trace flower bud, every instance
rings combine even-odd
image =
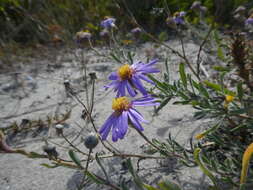
[[[63,134],[63,130],[64,126],[62,124],[58,124],[56,125],[55,126],[56,132],[58,136],[62,135]]]
[[[166,20],[166,24],[171,28],[176,29],[177,25],[176,27],[176,23],[174,19],[172,18],[174,17],[168,17]]]
[[[91,72],[90,74],[89,72],[89,75],[91,79],[92,80],[96,80],[97,78],[97,77],[95,72]]]
[[[102,37],[109,37],[109,31],[107,29],[103,29],[105,30],[103,30],[98,34]]]
[[[16,151],[10,147],[6,142],[6,139],[4,134],[1,130],[0,132],[0,151],[1,151],[8,153],[12,153]]]
[[[50,145],[46,145],[44,146],[43,147],[43,151],[46,152],[49,157],[49,159],[53,159],[51,158],[57,159],[58,155],[59,155],[57,151],[56,152],[56,147]]]
[[[78,42],[82,42],[83,40],[90,39],[92,35],[90,35],[92,34],[87,31],[81,31],[76,33],[76,38]]]
[[[66,89],[70,87],[70,81],[66,79],[63,83]]]
[[[86,148],[91,149],[95,148],[97,146],[98,142],[99,142],[98,137],[96,134],[92,133],[90,133],[84,140],[84,144]]]
[[[190,9],[195,9],[195,10],[200,8],[201,4],[201,2],[200,1],[197,1],[193,2],[193,3]]]
[[[136,34],[137,33],[141,33],[142,31],[142,29],[138,27],[137,27],[133,29],[132,28],[131,33]]]

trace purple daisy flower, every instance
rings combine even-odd
[[[174,17],[174,20],[177,25],[183,25],[184,23],[184,19],[180,17]]]
[[[179,17],[184,17],[186,14],[186,12],[182,11],[179,13]]]
[[[109,28],[115,27],[115,23],[116,19],[114,18],[107,18],[101,22],[101,26],[104,28],[108,29]]]
[[[249,25],[253,24],[253,18],[248,18],[245,22],[246,25]]]
[[[114,111],[100,128],[99,132],[102,138],[102,140],[106,140],[108,136],[110,131],[112,131],[112,141],[115,142],[119,139],[123,139],[128,129],[128,124],[131,123],[137,130],[142,131],[144,130],[140,123],[142,122],[144,123],[148,123],[143,117],[134,107],[137,106],[150,106],[159,105],[159,103],[154,101],[156,100],[150,96],[147,96],[131,101],[128,100],[127,97],[121,97],[113,99],[112,108]]]
[[[109,77],[109,79],[113,81],[109,84],[105,86],[106,89],[112,87],[117,94],[116,97],[125,96],[126,94],[126,89],[132,98],[133,97],[137,94],[136,89],[140,91],[143,95],[147,95],[148,93],[144,87],[141,80],[143,80],[149,83],[154,84],[154,82],[149,79],[146,75],[147,74],[152,73],[156,73],[161,72],[156,68],[152,66],[157,63],[157,59],[153,59],[155,60],[151,60],[148,64],[144,64],[143,62],[138,62],[131,65],[126,64],[120,67],[117,72],[112,72]]]
[[[103,30],[98,34],[102,37],[108,37],[109,35],[109,31],[107,29],[105,29]]]
[[[92,36],[91,33],[84,31],[79,31],[81,32],[77,32],[75,36],[75,38],[77,43],[81,43],[87,40],[90,40]]]
[[[173,18],[174,22],[178,25],[184,25],[184,16],[187,14],[183,11],[179,12],[175,12]]]
[[[133,29],[132,28],[131,33],[138,33],[142,32],[141,28],[137,27]]]

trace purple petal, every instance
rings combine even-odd
[[[152,73],[156,73],[161,72],[159,70],[153,67],[144,67],[140,68],[136,71],[142,73],[143,74]]]
[[[116,20],[117,19],[112,18],[108,18],[104,20],[103,20],[100,25],[105,28],[108,28],[113,27],[114,23]]]
[[[147,95],[148,94],[146,90],[143,86],[141,81],[140,80],[137,76],[133,76],[132,79],[132,81],[136,88],[138,88],[143,95]]]
[[[141,131],[145,130],[143,128],[136,117],[130,112],[128,112],[128,115],[131,122],[134,126],[135,127],[139,130]]]
[[[121,139],[124,137],[127,131],[128,127],[128,116],[127,111],[123,111],[121,117],[121,124],[120,122],[121,127],[120,130],[122,137]]]
[[[116,72],[112,72],[109,76],[108,79],[111,80],[118,80],[119,78]]]
[[[109,116],[109,117],[101,127],[100,126],[99,132],[100,134],[104,132],[104,130],[110,126],[111,125],[112,125],[115,118],[115,117],[114,113]]]
[[[126,133],[122,133],[125,131],[122,131],[123,124],[122,126],[124,116],[123,115],[123,111],[122,114],[118,116],[113,125],[112,134],[112,138],[113,142],[116,142],[119,138],[122,139],[123,139],[123,138],[125,134]]]
[[[114,115],[115,114],[111,114],[109,117],[100,129],[99,132],[102,137],[102,140],[106,140],[107,137],[111,129],[111,127],[114,123],[116,118]]]
[[[108,89],[109,88],[114,87],[115,88],[118,84],[120,82],[116,81],[114,81],[110,83],[109,84],[104,86],[104,88]]]
[[[131,101],[131,104],[134,106],[153,106],[160,105],[160,103],[155,101],[157,100],[149,96],[145,96],[147,97],[144,97]]]
[[[135,91],[131,86],[129,82],[127,81],[126,85],[128,93],[130,94],[130,96],[134,97],[137,93]]]
[[[150,66],[157,63],[158,61],[158,59],[154,59],[150,61],[147,65],[148,66]]]
[[[114,127],[112,129],[112,141],[115,142],[118,140],[117,129],[118,128]]]
[[[106,140],[111,129],[111,126],[110,126],[106,128],[103,133],[101,133],[102,140]]]
[[[125,96],[126,92],[125,91],[127,81],[121,81],[119,85],[118,86],[118,90],[117,88],[118,91],[116,97]]]
[[[143,97],[133,100],[132,99],[132,103],[138,103],[136,104],[141,103],[146,103],[153,102],[157,99],[155,99],[149,95]]]
[[[138,77],[145,81],[152,84],[156,84],[154,82],[144,75],[142,74],[137,75],[140,76]]]
[[[152,61],[147,64],[143,64],[143,63],[136,64],[135,69],[136,72],[139,73],[137,72],[144,73],[155,73],[160,72],[159,70],[154,67],[151,66],[155,64],[156,64],[158,60],[159,59],[153,59]]]
[[[138,62],[137,62],[131,65],[131,68],[135,70],[137,68],[141,65],[144,65],[144,63],[140,61]]]
[[[132,108],[130,108],[129,111],[130,112],[141,122],[148,123],[148,121],[146,121],[140,113],[136,110]]]
[[[153,102],[155,103],[144,103],[140,104],[142,103],[136,104],[132,104],[135,106],[158,106],[161,104],[157,102]]]

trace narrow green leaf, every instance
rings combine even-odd
[[[120,185],[120,186],[122,189],[123,190],[129,190],[127,186],[126,185],[125,181],[123,179]]]
[[[237,94],[240,101],[242,101],[243,95],[244,94],[242,86],[242,82],[241,82],[237,84]]]
[[[121,63],[121,61],[115,54],[111,53],[110,52],[111,57],[116,61],[119,63]]]
[[[167,83],[169,83],[170,79],[170,75],[168,63],[168,59],[166,57],[165,63],[166,73],[164,73],[164,78]]]
[[[229,72],[230,70],[230,69],[225,67],[219,66],[213,66],[213,69],[217,71],[224,72]]]
[[[160,103],[159,107],[155,110],[155,113],[157,113],[165,106],[166,106],[171,99],[173,97],[167,97]]]
[[[251,110],[252,110],[253,107],[246,107],[248,108],[244,108],[230,111],[229,114],[234,115],[242,114],[247,113]]]
[[[215,29],[213,31],[213,35],[214,39],[218,45],[219,43],[220,45],[220,38],[217,30]]]
[[[184,63],[180,63],[179,67],[179,71],[181,79],[182,82],[185,88],[187,88],[187,79],[185,71]]]
[[[159,189],[154,187],[147,184],[143,184],[143,185],[146,189],[147,190],[159,190]]]
[[[49,168],[55,168],[60,166],[57,165],[51,165],[44,163],[43,163],[39,165]]]
[[[210,81],[205,80],[204,83],[206,85],[216,91],[217,91],[221,92],[222,90],[222,89],[221,85],[209,82]]]
[[[181,190],[181,189],[177,184],[167,181],[162,181],[164,182],[160,182],[158,185],[161,189],[162,190]]]
[[[133,56],[130,51],[127,53],[128,58],[129,58],[131,66],[133,63]]]
[[[217,56],[220,60],[225,61],[225,56],[221,47],[222,46],[218,46],[217,51]]]
[[[196,148],[194,151],[194,159],[195,161],[198,165],[204,174],[210,178],[210,179],[214,184],[217,188],[218,189],[220,190],[221,189],[217,186],[216,179],[213,175],[204,165],[201,161],[200,158],[199,153],[200,155],[201,150],[200,148]]]
[[[230,95],[235,96],[235,93],[234,92],[229,90],[226,88],[222,88],[222,86],[218,84],[213,83],[206,80],[205,79],[204,84],[210,88],[211,88],[216,91],[218,92],[222,92],[226,94],[226,95]]]
[[[130,157],[128,160],[127,158],[126,165],[133,178],[136,185],[142,190],[144,190],[143,188],[143,184],[137,173],[135,171],[132,165]]]
[[[29,158],[45,158],[45,156],[37,153],[35,152],[30,152],[29,154]]]
[[[80,160],[76,154],[73,150],[69,150],[68,154],[69,154],[70,157],[76,164],[77,165],[81,168],[83,168],[82,164],[81,166],[81,161]]]
[[[162,42],[168,39],[168,35],[167,32],[161,32],[158,37],[158,39]]]
[[[95,175],[88,171],[86,171],[85,174],[87,177],[91,179],[94,183],[99,184],[106,184],[106,182],[100,179]]]
[[[106,177],[107,181],[109,181],[109,178],[105,169],[100,160],[98,156],[98,154],[97,152],[95,158],[98,164],[102,170],[104,174]]]
[[[156,87],[162,92],[167,95],[168,95],[167,88],[168,90],[168,85],[159,81],[160,80],[155,79],[152,75],[148,75],[149,79],[150,79],[154,82],[156,83]]]
[[[205,97],[209,98],[209,94],[205,87],[200,83],[199,84],[199,89],[200,93],[204,95]]]

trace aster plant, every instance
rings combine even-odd
[[[100,24],[103,28],[108,29],[115,27],[115,23],[116,19],[115,18],[111,18],[109,17],[108,19],[108,17],[102,21],[101,20],[101,24]]]
[[[245,24],[248,25],[252,25],[253,23],[253,18],[249,17],[250,18],[246,19]],[[253,16],[252,15],[252,17],[253,17]]]
[[[184,19],[184,18],[186,14],[184,11],[180,11],[182,12],[175,12],[173,18],[177,26],[178,25],[184,25],[185,24]]]
[[[114,111],[105,122],[100,129],[99,132],[102,138],[102,140],[106,140],[108,136],[110,131],[112,131],[112,141],[116,142],[119,139],[123,139],[128,129],[128,125],[129,123],[133,125],[137,130],[142,131],[144,130],[141,124],[141,122],[146,123],[148,123],[143,117],[134,107],[139,106],[154,106],[159,104],[155,99],[150,96],[146,96],[135,100],[130,101],[127,97],[123,96],[125,97],[121,97],[113,99],[112,108]]]
[[[113,72],[109,75],[109,79],[113,81],[109,84],[104,87],[107,88],[113,88],[116,93],[117,91],[116,97],[125,96],[126,94],[126,89],[129,94],[129,95],[133,97],[137,95],[137,91],[136,90],[140,91],[143,95],[147,95],[148,93],[146,89],[144,87],[142,83],[142,80],[147,82],[151,84],[154,84],[154,82],[150,80],[147,76],[147,74],[154,73],[158,73],[159,71],[158,69],[154,67],[154,64],[156,64],[158,60],[157,59],[153,59],[148,63],[146,64],[140,61],[135,63],[131,65],[126,64],[120,67],[117,72]]]

